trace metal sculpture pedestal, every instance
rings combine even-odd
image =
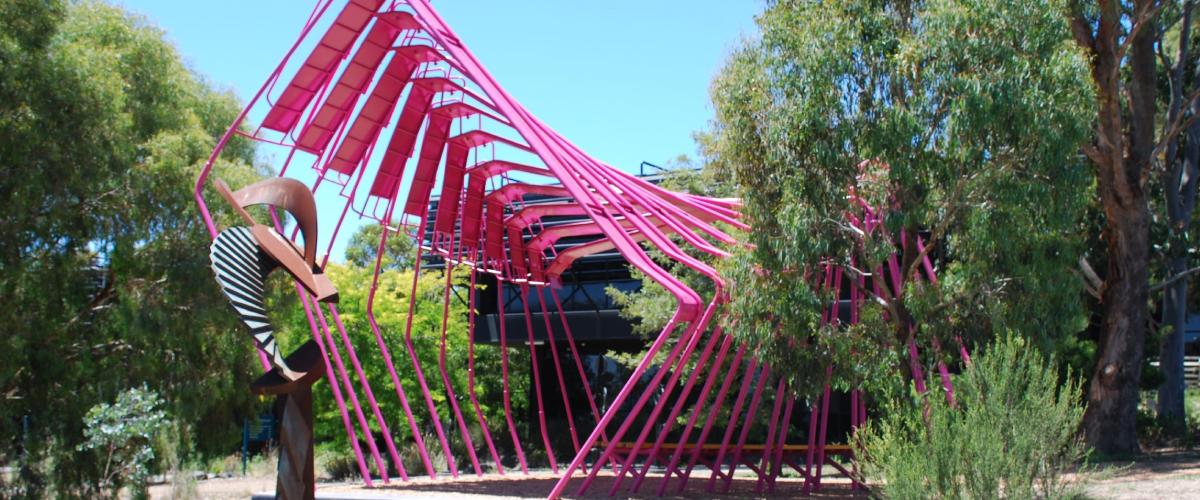
[[[251,388],[256,395],[277,395],[276,409],[280,416],[280,442],[275,498],[291,500],[313,500],[315,496],[314,443],[313,430],[312,386],[323,376],[321,350],[313,341],[309,341],[286,358],[287,366],[305,374],[295,381],[286,378],[276,369],[264,374],[252,383]]]

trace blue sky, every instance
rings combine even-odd
[[[642,160],[660,164],[680,154],[695,155],[691,132],[704,128],[713,114],[708,95],[709,83],[739,40],[756,32],[752,18],[763,7],[759,0],[611,0],[603,3],[572,0],[525,0],[513,2],[474,0],[434,0],[433,5],[506,90],[542,120],[600,160],[634,172]],[[314,0],[113,0],[165,30],[192,69],[220,87],[231,87],[243,101],[252,97],[298,35],[314,4]]]

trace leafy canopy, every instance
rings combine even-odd
[[[715,165],[737,181],[752,231],[745,236],[750,246],[726,261],[724,271],[734,283],[730,328],[754,346],[801,390],[817,388],[824,371],[813,368],[834,361],[836,386],[894,379],[910,334],[928,354],[931,336],[947,347],[958,334],[970,341],[1012,330],[1048,346],[1085,326],[1077,278],[1069,271],[1080,253],[1080,221],[1090,177],[1077,151],[1089,132],[1091,109],[1086,60],[1072,43],[1061,1],[981,0],[882,1],[782,0],[771,3],[757,19],[762,34],[735,51],[713,84]],[[868,304],[861,326],[849,330],[819,327],[820,309],[834,298],[817,287],[812,271],[826,260],[844,268],[851,277],[865,275],[867,289],[882,279],[881,264],[897,250],[905,277],[915,276],[921,260],[915,245],[900,245],[921,235],[937,264],[938,284],[907,279],[899,291],[885,286],[885,300]],[[847,224],[847,214],[862,213],[847,196],[851,188],[882,212],[886,230],[864,235]]]
[[[84,442],[84,415],[94,404],[110,400],[126,388],[147,385],[162,396],[184,443],[200,428],[207,437],[181,453],[227,451],[239,438],[239,416],[251,413],[252,401],[246,388],[256,370],[253,351],[214,284],[206,255],[209,241],[190,194],[195,175],[240,107],[230,92],[216,91],[187,69],[161,31],[115,7],[93,1],[13,0],[0,3],[0,163],[5,169],[0,184],[0,294],[0,319],[9,329],[0,339],[0,435],[14,437],[0,442],[0,463],[19,465],[16,493],[39,497],[50,484],[59,498],[82,494],[79,485],[100,481],[100,465],[76,448]],[[216,165],[217,174],[238,186],[265,173],[254,167],[253,146],[237,138]],[[218,221],[232,221],[218,212]]]

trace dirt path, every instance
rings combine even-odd
[[[1088,493],[1096,498],[1111,499],[1147,499],[1160,500],[1169,499],[1200,498],[1200,451],[1166,451],[1153,453],[1141,458],[1136,462],[1107,462],[1099,465],[1102,470],[1096,476],[1100,479],[1088,489]]]

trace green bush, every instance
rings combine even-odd
[[[124,485],[132,486],[133,497],[144,497],[146,480],[155,461],[155,446],[160,429],[168,423],[166,414],[161,409],[163,402],[155,392],[144,388],[132,388],[118,395],[114,404],[101,403],[91,408],[84,419],[86,441],[78,447],[78,452],[93,453],[101,466],[101,474],[96,480],[92,494],[96,498],[115,498]]]
[[[1022,339],[1010,337],[995,342],[989,349],[973,358],[973,364],[955,379],[955,404],[948,403],[937,390],[923,396],[897,397],[884,404],[886,415],[864,427],[854,438],[861,468],[880,494],[895,499],[924,498],[1069,498],[1079,495],[1080,481],[1064,481],[1063,474],[1085,458],[1086,448],[1076,434],[1084,411],[1079,381],[1069,373],[1061,384],[1058,369]],[[941,387],[931,381],[930,387]]]

